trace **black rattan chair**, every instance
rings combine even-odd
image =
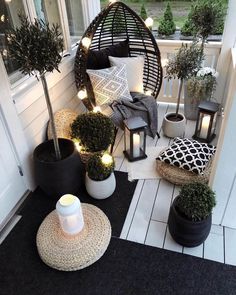
[[[87,29],[82,38],[87,37],[91,40],[91,44],[88,50],[80,41],[75,60],[75,80],[78,91],[85,88],[87,91],[88,97],[82,100],[88,110],[92,110],[95,103],[94,95],[92,89],[91,83],[86,73],[88,56],[89,50],[100,50],[116,44],[127,39],[129,40],[129,56],[131,57],[143,55],[145,58],[143,82],[145,91],[150,90],[156,100],[160,90],[162,81],[162,72],[160,52],[155,39],[152,34],[143,21],[134,11],[122,2],[116,2],[110,4],[100,12]]]

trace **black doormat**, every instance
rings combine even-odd
[[[119,237],[133,196],[136,187],[137,181],[129,182],[127,177],[127,173],[115,171],[116,181],[116,189],[112,196],[106,199],[102,200],[98,200],[94,199],[87,194],[85,187],[81,188],[77,195],[81,202],[88,203],[92,204],[100,208],[106,214],[109,219],[111,223],[113,236]],[[20,213],[23,217],[23,218],[28,220],[33,227],[33,224],[36,231],[43,220],[51,211],[55,209],[56,204],[57,200],[52,198],[51,198],[39,189],[38,189],[30,195],[27,199],[23,208]]]
[[[236,267],[226,265],[186,255],[131,242],[117,238],[112,238],[109,247],[101,259],[87,268],[76,272],[61,272],[48,267],[39,258],[35,244],[35,238],[32,232],[28,231],[27,223],[31,221],[23,220],[19,222],[13,232],[0,247],[0,295],[7,295],[93,295],[151,295],[155,294],[166,295],[176,294],[183,295],[232,295],[236,294]]]

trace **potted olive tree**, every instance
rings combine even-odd
[[[179,86],[177,100],[177,104],[175,113],[169,113],[165,114],[163,122],[163,126],[162,126],[164,134],[168,137],[182,137],[184,133],[185,129],[185,122],[186,120],[183,114],[179,113],[179,109],[181,94],[183,86],[184,79],[188,78],[196,73],[200,67],[203,58],[201,45],[200,48],[195,40],[189,47],[187,44],[182,44],[182,45],[177,52],[173,57],[169,59],[168,63],[166,66],[166,76],[168,80],[177,78],[180,81]]]
[[[71,137],[78,142],[79,146],[80,153],[83,163],[87,163],[88,160],[93,153],[99,152],[106,151],[111,143],[113,142],[114,136],[114,125],[111,119],[99,112],[95,113],[96,112],[90,112],[84,113],[79,115],[74,121],[71,126]]]
[[[186,184],[182,187],[178,196],[174,200],[171,206],[169,214],[168,223],[169,232],[175,241],[180,244],[187,247],[194,247],[199,245],[204,242],[209,234],[211,228],[212,214],[212,210],[216,203],[215,198],[215,194],[208,185],[202,183],[196,182],[194,183]]]
[[[81,165],[80,157],[75,148],[73,141],[65,139],[58,139],[57,137],[52,107],[49,94],[46,78],[46,73],[55,70],[59,71],[58,67],[62,58],[61,54],[63,50],[63,42],[58,24],[50,26],[43,21],[35,19],[34,23],[30,23],[26,16],[19,15],[21,26],[17,28],[9,30],[6,35],[8,42],[9,52],[11,56],[18,64],[22,73],[36,76],[42,83],[51,125],[52,135],[53,140],[46,141],[38,146],[34,152],[34,159],[36,183],[48,194],[58,196],[65,193],[76,193],[80,185]]]
[[[99,154],[101,153],[96,153],[90,157],[87,163],[86,170],[87,170],[86,175],[85,186],[86,184],[86,189],[89,195],[96,199],[103,199],[107,198],[112,195],[115,190],[116,185],[116,181],[114,173],[114,169],[115,165],[113,157],[107,153]]]

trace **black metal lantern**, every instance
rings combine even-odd
[[[125,147],[124,153],[125,157],[131,162],[147,158],[147,155],[145,154],[146,148],[146,133],[147,123],[140,117],[131,117],[131,118],[124,120],[125,133],[124,134],[124,149]]]
[[[199,104],[198,109],[198,115],[196,125],[195,133],[193,136],[193,138],[201,142],[203,142],[210,143],[213,139],[215,136],[216,125],[217,117],[217,113],[219,108],[219,104],[214,102],[208,101],[204,101]]]

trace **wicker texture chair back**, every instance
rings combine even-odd
[[[86,89],[88,94],[89,99],[82,99],[87,109],[91,110],[95,104],[94,94],[93,93],[91,84],[87,74],[86,74],[88,54],[89,50],[100,50],[116,44],[128,38],[129,40],[129,56],[132,57],[142,55],[145,57],[144,72],[143,80],[144,86],[144,91],[150,90],[153,96],[157,98],[161,87],[162,79],[162,72],[160,52],[155,39],[150,30],[146,26],[142,19],[130,8],[122,2],[116,2],[110,4],[98,14],[98,15],[89,26],[82,38],[87,37],[91,39],[91,44],[89,49],[83,46],[81,41],[76,54],[75,63],[75,80],[78,91],[82,89]]]

